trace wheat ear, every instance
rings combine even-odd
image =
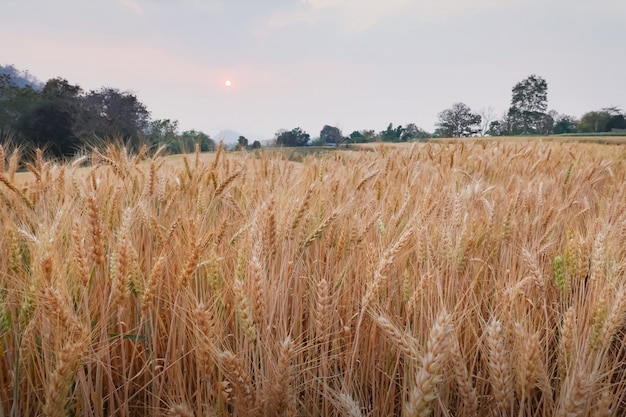
[[[510,353],[506,346],[502,324],[499,320],[492,319],[487,327],[486,334],[486,342],[488,350],[487,354],[489,373],[489,378],[491,383],[496,412],[507,414],[511,408],[513,400],[513,392],[511,368],[509,355]]]
[[[432,411],[431,404],[437,397],[436,388],[443,378],[442,371],[447,362],[451,347],[451,341],[452,327],[451,318],[448,313],[444,312],[439,315],[431,330],[428,339],[425,353],[421,358],[421,366],[418,371],[415,380],[414,387],[410,390],[409,395],[404,407],[404,413],[405,417],[425,417],[430,415]]]
[[[63,345],[57,356],[54,370],[50,375],[45,390],[45,400],[42,411],[44,416],[49,417],[61,417],[67,415],[66,406],[72,378],[80,363],[82,355],[85,349],[85,343],[81,341],[70,343]]]

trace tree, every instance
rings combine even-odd
[[[607,125],[607,131],[619,130],[623,130],[626,129],[626,118],[623,114],[619,114],[617,115],[611,116]]]
[[[430,138],[431,134],[420,128],[416,124],[412,123],[408,123],[404,128],[400,140],[403,141],[410,141]]]
[[[609,132],[615,130],[622,130],[626,129],[626,120],[625,116],[617,106],[611,106],[602,110],[607,112],[610,116],[605,130]]]
[[[555,121],[553,132],[555,134],[562,134],[577,133],[577,120],[573,116],[565,115],[558,115]]]
[[[279,130],[275,135],[276,144],[280,146],[305,146],[310,139],[310,135],[298,127],[291,130],[292,131]]]
[[[189,152],[194,149],[194,145],[192,142],[188,143],[183,138],[178,136],[179,123],[177,120],[165,119],[157,119],[149,122],[147,127],[144,132],[150,145],[155,148],[166,145],[169,152],[175,154],[186,152]]]
[[[581,118],[579,125],[579,131],[583,133],[592,133],[605,132],[608,130],[608,126],[611,116],[608,112],[601,110],[603,111],[591,111],[584,114]]]
[[[349,137],[352,143],[367,143],[376,141],[379,139],[374,130],[363,130],[361,131],[353,131]]]
[[[80,140],[76,133],[77,116],[80,110],[80,95],[82,90],[79,86],[70,84],[63,78],[54,78],[47,81],[40,94],[27,111],[22,112],[14,126],[22,138],[26,139],[28,143],[34,147],[46,149],[57,156],[72,155],[80,146]],[[28,87],[21,89],[27,91]]]
[[[77,100],[82,93],[82,88],[77,85],[72,85],[65,79],[58,77],[47,81],[42,90],[42,97],[48,99],[58,99]]]
[[[508,114],[514,124],[511,133],[518,134],[526,134],[541,133],[542,129],[546,124],[545,113],[547,109],[547,82],[542,78],[534,74],[517,83],[513,88],[511,103]]]
[[[28,112],[21,116],[17,124],[17,131],[30,142],[33,147],[47,150],[58,156],[70,155],[74,153],[80,145],[80,141],[76,136],[73,128],[76,122],[75,115],[70,105],[59,100],[41,100]]]
[[[478,125],[481,123],[481,116],[478,114],[472,113],[470,108],[463,103],[454,103],[451,108],[443,111],[438,114],[438,121],[437,126],[439,127],[441,135],[449,137],[457,137],[473,135],[479,131]]]
[[[41,98],[41,94],[30,86],[20,87],[16,84],[11,74],[2,74],[0,77],[0,130],[5,131],[9,131],[15,129],[17,123],[21,116],[29,112],[32,108]]]
[[[236,147],[236,149],[241,150],[246,150],[248,147],[248,139],[243,136],[239,136],[238,140],[238,144]]]
[[[401,141],[402,136],[404,132],[404,128],[400,125],[394,128],[392,123],[389,124],[386,130],[379,132],[379,136],[382,141],[389,142],[396,142]]]
[[[255,140],[249,148],[253,150],[260,149],[262,146],[259,140]]]
[[[134,148],[138,148],[143,134],[149,126],[150,114],[144,104],[139,101],[135,95],[112,88],[104,87],[97,91],[92,91],[84,97],[80,132],[82,136],[96,136],[102,138],[108,138],[115,137],[123,139],[129,145]]]
[[[503,122],[499,120],[495,120],[491,122],[490,122],[488,128],[485,133],[486,134],[490,136],[501,136],[505,134],[504,129]]]
[[[208,135],[203,132],[194,130],[189,130],[181,133],[181,142],[184,143],[191,148],[192,145],[195,150],[195,145],[199,143],[201,152],[211,152],[216,150],[216,145],[214,141]]]
[[[330,126],[329,125],[325,125],[320,132],[320,141],[325,144],[328,143],[340,144],[343,138],[341,130],[339,128]]]

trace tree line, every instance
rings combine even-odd
[[[47,153],[59,157],[70,156],[95,146],[103,145],[113,140],[118,141],[131,150],[137,150],[143,146],[154,147],[166,146],[172,154],[193,150],[197,143],[203,152],[215,149],[215,143],[208,135],[200,131],[190,130],[179,133],[178,121],[169,119],[152,119],[149,110],[134,94],[109,87],[103,87],[97,90],[86,91],[62,78],[53,78],[44,83],[40,83],[27,73],[16,70],[14,66],[0,67],[0,144],[9,143],[25,149],[44,149]]]
[[[412,124],[394,126],[390,123],[386,129],[378,132],[371,130],[355,131],[345,138],[338,128],[325,125],[318,139],[311,140],[309,134],[297,128],[290,131],[280,130],[274,135],[276,144],[284,146],[303,146],[309,144],[317,145],[384,141],[395,142],[422,140],[440,137],[543,135],[560,134],[598,134],[612,132],[626,133],[626,114],[615,106],[585,113],[580,119],[548,109],[548,82],[541,77],[533,74],[513,86],[510,107],[501,118],[495,118],[492,108],[476,112],[462,102],[455,103],[449,108],[438,113],[436,129],[432,134]]]
[[[166,146],[170,153],[190,152],[198,145],[203,152],[215,149],[215,143],[206,133],[195,130],[179,131],[178,121],[171,119],[152,119],[149,110],[134,94],[109,87],[88,91],[59,77],[41,83],[27,72],[18,71],[14,66],[0,66],[0,144],[11,143],[26,149],[44,149],[50,154],[60,157],[71,156],[96,146],[101,146],[114,139],[133,151],[145,146],[154,147]],[[328,125],[323,126],[318,137],[313,138],[299,126],[291,130],[279,129],[272,140],[278,146],[337,145],[380,141],[387,142],[405,142],[440,137],[536,135],[612,132],[626,130],[626,115],[616,106],[585,113],[580,119],[548,109],[547,100],[548,85],[545,79],[533,74],[513,86],[510,108],[499,118],[495,117],[492,109],[475,112],[466,104],[459,102],[440,112],[437,117],[436,131],[430,133],[411,123],[395,126],[391,123],[383,130],[357,130],[344,137],[340,128]],[[262,146],[258,140],[250,144],[247,138],[241,135],[234,149],[257,149]]]
[[[548,111],[548,85],[545,79],[534,74],[515,84],[512,90],[511,104],[507,112],[499,119],[495,118],[491,109],[476,113],[463,103],[454,103],[451,108],[438,113],[437,129],[433,136],[450,137],[456,137],[482,135],[497,136],[533,135],[568,134],[594,134],[621,131],[626,134],[626,115],[616,106],[609,107],[594,111],[587,112],[579,119],[573,116],[561,114],[554,110]]]

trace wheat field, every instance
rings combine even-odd
[[[281,152],[189,154],[176,164],[159,155],[133,155],[112,147],[65,165],[48,162],[39,152],[28,166],[29,175],[18,174],[19,153],[0,149],[0,416],[538,416],[617,416],[626,414],[626,147],[572,143],[468,141],[389,147],[380,145],[365,151],[337,151],[293,161]]]

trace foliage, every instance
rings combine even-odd
[[[134,94],[103,86],[100,90],[89,92],[82,100],[83,115],[81,136],[112,137],[120,137],[134,149],[138,149],[141,144],[142,134],[149,126],[150,120],[150,113]]]
[[[378,136],[374,130],[362,130],[360,131],[353,131],[349,136],[351,142],[356,143],[365,143],[374,142],[380,140],[379,136]]]
[[[343,140],[343,136],[341,131],[339,128],[327,125],[325,125],[320,132],[320,140],[323,144],[330,143],[340,144]]]
[[[547,129],[549,120],[546,116],[547,104],[547,92],[548,86],[546,81],[541,77],[533,74],[518,83],[513,87],[511,103],[508,113],[512,126],[509,133],[516,134],[550,133],[551,129]]]
[[[437,127],[438,125],[440,135],[446,137],[453,137],[470,136],[478,133],[481,118],[480,114],[472,113],[470,107],[463,103],[454,103],[451,108],[443,111],[438,114],[438,118]]]
[[[400,125],[394,128],[392,123],[390,123],[385,130],[381,131],[378,135],[380,139],[384,142],[397,142],[401,141],[402,136],[404,132],[404,128]]]
[[[298,127],[297,127],[289,131],[283,130],[279,130],[275,135],[275,141],[278,146],[285,146],[289,147],[298,146],[305,146],[310,139],[310,135]]]
[[[203,132],[194,130],[189,130],[182,133],[179,140],[181,144],[184,144],[185,148],[183,148],[188,150],[195,149],[196,144],[200,144],[200,152],[211,152],[216,150],[217,146],[214,140],[208,135]]]
[[[575,117],[567,115],[559,115],[556,120],[553,131],[554,134],[565,134],[576,133],[578,130],[578,122]]]
[[[413,123],[408,123],[404,128],[401,137],[401,141],[405,141],[424,140],[433,136],[430,133],[422,129]]]

